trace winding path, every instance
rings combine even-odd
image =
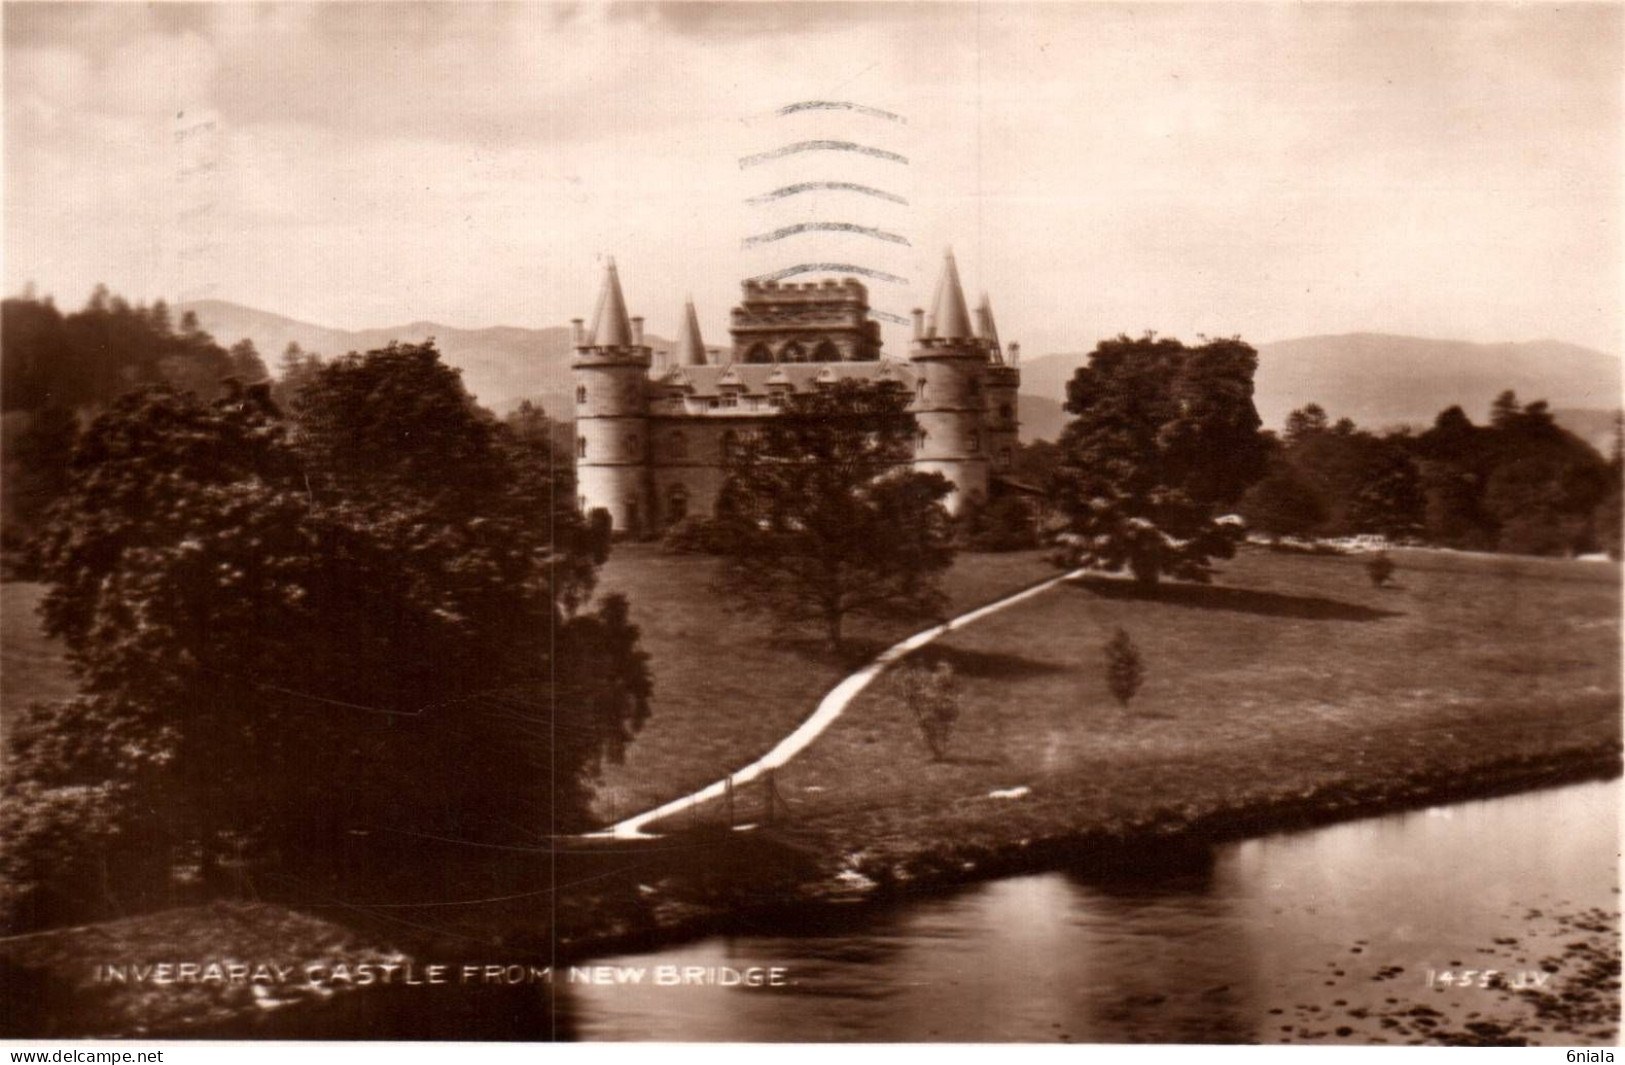
[[[783,765],[800,753],[840,717],[853,699],[893,663],[944,635],[1039,594],[1088,571],[1077,569],[1027,588],[915,634],[894,645],[844,679],[824,696],[813,714],[759,759],[706,787],[592,833],[588,837],[630,839],[652,838],[643,828],[695,805],[724,795],[730,778],[735,787],[751,782],[768,771]]]

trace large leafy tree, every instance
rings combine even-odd
[[[270,400],[268,387],[238,388],[212,404],[165,388],[125,396],[88,428],[73,462],[69,487],[40,543],[47,631],[63,639],[82,685],[80,699],[32,710],[9,750],[8,780],[40,846],[59,837],[51,817],[100,818],[117,837],[119,812],[202,854],[206,880],[227,847],[279,854],[306,871],[322,867],[356,830],[512,841],[583,823],[591,777],[604,758],[618,758],[648,713],[650,678],[625,601],[612,597],[588,612],[595,568],[607,550],[574,513],[568,475],[474,404],[430,344],[345,357],[321,368],[298,394],[291,424]]]
[[[845,380],[790,399],[785,409],[755,434],[739,440],[727,464],[728,477],[718,503],[718,540],[725,556],[721,585],[744,605],[765,611],[786,625],[819,625],[832,648],[841,645],[844,621],[853,615],[933,617],[946,603],[937,578],[952,564],[952,527],[943,503],[952,487],[945,477],[909,470],[916,429],[907,393],[899,388]]]
[[[1232,557],[1240,525],[1220,519],[1266,469],[1266,444],[1252,397],[1257,352],[1239,339],[1207,340],[1194,347],[1149,333],[1137,339],[1123,336],[1101,342],[1068,384],[1067,410],[1075,416],[1061,437],[1063,464],[1056,478],[1059,503],[1071,525],[1062,540],[1066,565],[1093,565],[1113,572],[1128,568],[1139,582],[1153,584],[1162,576],[1205,582],[1211,579],[1211,559]]]

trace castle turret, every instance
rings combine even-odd
[[[583,513],[601,508],[608,511],[615,532],[633,536],[642,535],[649,517],[648,478],[647,376],[651,365],[651,349],[642,343],[640,323],[628,314],[613,258],[607,266],[592,329],[575,347],[571,370],[575,386],[577,485]]]
[[[986,373],[986,395],[987,399],[985,425],[988,451],[992,472],[997,473],[1007,472],[1012,466],[1019,441],[1018,398],[1021,371],[1006,359],[999,338],[989,299],[984,292],[977,310],[978,331],[989,364]]]
[[[707,352],[701,334],[693,301],[690,297],[686,302],[675,361],[675,365],[684,366],[703,366],[708,364]]]
[[[932,311],[922,335],[911,346],[910,359],[917,371],[917,391],[913,407],[919,429],[915,469],[941,473],[953,483],[956,492],[946,501],[951,512],[958,512],[967,500],[987,497],[989,478],[989,454],[984,423],[987,409],[986,378],[990,366],[987,348],[972,326],[952,251],[947,252]]]

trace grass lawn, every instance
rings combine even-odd
[[[1057,588],[943,639],[916,656],[948,659],[963,677],[962,714],[947,761],[931,761],[892,679],[884,678],[856,699],[843,718],[777,776],[799,829],[888,861],[951,840],[994,845],[1102,826],[1129,832],[1173,815],[1191,820],[1220,811],[1467,772],[1498,759],[1613,747],[1620,743],[1620,570],[1613,564],[1397,551],[1395,587],[1372,588],[1357,557],[1313,557],[1248,550],[1226,565],[1216,586],[1166,585],[1146,596],[1125,580],[1091,579]],[[1115,626],[1126,628],[1144,654],[1147,681],[1128,711],[1119,708],[1105,687],[1103,646]],[[742,790],[738,801],[752,813],[761,799]],[[1021,797],[991,798],[988,792],[1022,788]]]
[[[650,720],[630,748],[624,765],[607,767],[596,808],[606,822],[634,814],[704,786],[762,754],[812,712],[825,693],[862,660],[929,623],[857,620],[848,625],[850,655],[837,659],[814,634],[775,636],[770,619],[741,611],[708,591],[718,563],[707,557],[665,554],[651,545],[621,545],[602,572],[600,591],[624,591],[632,606],[632,620],[641,627],[643,647],[651,654],[656,689]],[[944,581],[953,616],[1057,573],[1039,552],[961,555]]]

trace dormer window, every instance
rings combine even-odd
[[[721,406],[724,408],[736,408],[738,405],[738,397],[736,393],[730,391],[723,394],[721,398]]]

